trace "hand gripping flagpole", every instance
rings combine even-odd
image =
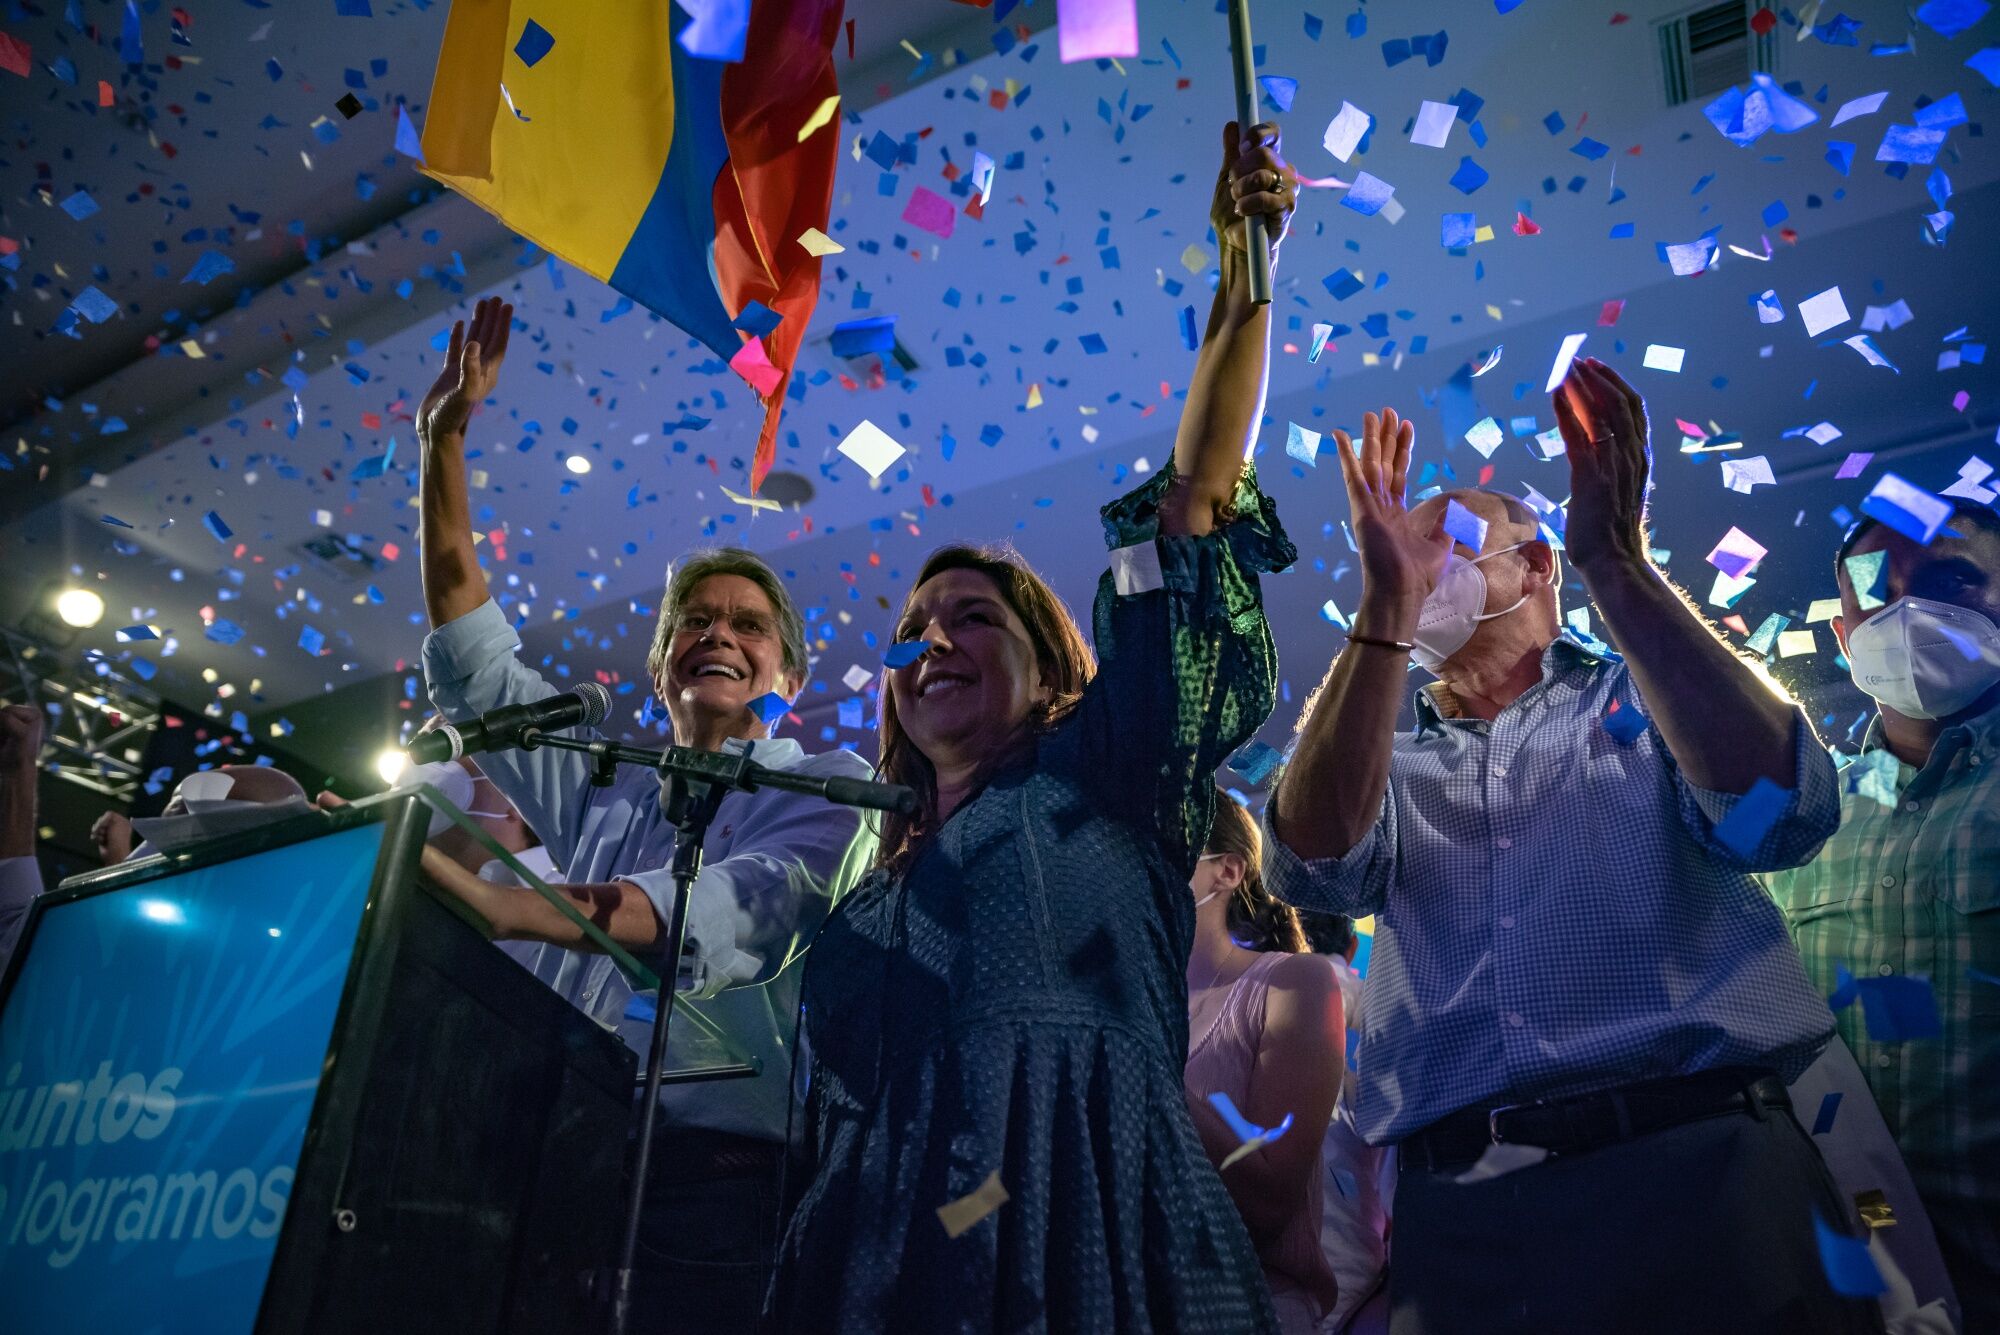
[[[1237,118],[1240,134],[1247,137],[1256,118],[1256,78],[1247,0],[1228,0]],[[1266,305],[1272,301],[1270,240],[1264,215],[1253,215],[1245,218],[1250,297],[1253,305]]]

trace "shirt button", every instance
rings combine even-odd
[[[1917,812],[1920,808],[1920,802],[1916,800],[1909,800],[1905,802],[1903,809],[1907,812]]]
[[[1503,850],[1511,849],[1512,843],[1511,838],[1503,836],[1496,840],[1497,847]]]
[[[1499,924],[1502,928],[1511,929],[1515,926],[1515,918],[1511,915],[1504,915],[1499,920]]]
[[[1891,964],[1884,963],[1878,966],[1878,974],[1885,977],[1893,975],[1894,970]]]
[[[1523,1017],[1519,1013],[1509,1012],[1504,1017],[1507,1023],[1512,1027],[1519,1028],[1523,1026],[1525,1022]]]
[[[1492,773],[1495,778],[1506,779],[1508,772],[1505,766],[1493,766]]]
[[[1893,888],[1897,882],[1895,875],[1886,875],[1881,878],[1881,885],[1885,888]]]

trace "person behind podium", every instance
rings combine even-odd
[[[791,1051],[803,954],[835,901],[865,870],[876,844],[858,811],[813,797],[768,789],[724,797],[704,845],[705,863],[690,895],[686,932],[693,1017],[676,1008],[666,1068],[725,1063],[729,1049],[762,1060],[759,1077],[664,1086],[634,1289],[635,1328],[703,1333],[751,1330],[762,1299],[779,1215],[778,1176],[789,1124]],[[667,583],[646,668],[681,747],[752,751],[757,763],[823,777],[868,778],[871,767],[850,751],[808,755],[792,739],[773,739],[748,704],[771,692],[794,698],[808,673],[802,619],[773,570],[749,552],[729,549],[692,554],[677,565]],[[418,411],[422,576],[430,626],[422,656],[432,702],[453,722],[555,694],[557,689],[517,657],[521,641],[486,587],[474,550],[464,463],[465,431],[474,408],[494,387],[507,347],[512,307],[490,298],[479,302],[470,327],[455,323],[442,370]],[[541,838],[568,878],[560,890],[614,940],[660,971],[675,832],[662,811],[655,774],[626,766],[607,789],[592,787],[587,757],[547,748],[486,752],[480,766]],[[530,966],[547,984],[645,1055],[649,1048],[650,998],[635,998],[619,969],[536,891],[463,877],[449,886],[489,920],[499,938],[543,943]],[[727,1048],[703,1036],[702,1017],[727,1037]]]
[[[1265,721],[1276,696],[1276,658],[1258,580],[1296,557],[1246,458],[1264,402],[1272,307],[1251,302],[1242,218],[1256,213],[1281,237],[1294,191],[1270,126],[1240,141],[1232,126],[1211,212],[1224,252],[1217,295],[1168,467],[1102,511],[1112,561],[1095,594],[1095,655],[1049,585],[1006,549],[947,546],[926,560],[893,627],[900,646],[883,686],[879,729],[883,778],[916,789],[919,813],[884,818],[881,863],[829,919],[808,961],[804,1003],[815,1174],[788,1224],[770,1305],[773,1330],[860,1335],[1001,1330],[1249,1335],[1278,1329],[1252,1241],[1198,1134],[1182,1090],[1188,1038],[1186,973],[1196,917],[1188,885],[1211,829],[1215,769]]]

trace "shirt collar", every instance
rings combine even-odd
[[[756,763],[780,770],[796,769],[809,758],[798,741],[789,737],[751,740],[740,738],[725,739],[720,749],[726,754],[739,755],[747,753]]]
[[[1956,742],[1963,733],[1965,741],[1988,753],[2000,752],[2000,704],[1987,711],[1941,732],[1933,748],[1933,755],[1948,742]],[[1882,716],[1878,708],[1864,734],[1860,753],[1865,755],[1872,751],[1887,748],[1883,738]]]
[[[1541,663],[1541,680],[1544,684],[1574,668],[1593,668],[1605,662],[1619,661],[1619,656],[1601,641],[1567,628],[1545,648]],[[1441,679],[1432,681],[1419,688],[1415,700],[1417,732],[1439,728],[1446,721],[1463,720],[1469,717]]]

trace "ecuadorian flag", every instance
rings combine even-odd
[[[767,410],[752,469],[753,492],[770,467],[786,380],[817,300],[821,261],[798,243],[802,233],[827,226],[838,148],[837,125],[825,124],[801,140],[800,131],[838,90],[831,57],[844,0],[753,0],[739,60],[733,63],[691,56],[678,40],[690,17],[674,0],[454,0],[448,20],[421,142],[425,172],[496,215],[508,227],[669,320],[729,361],[757,391]],[[753,300],[778,319],[740,319]]]

